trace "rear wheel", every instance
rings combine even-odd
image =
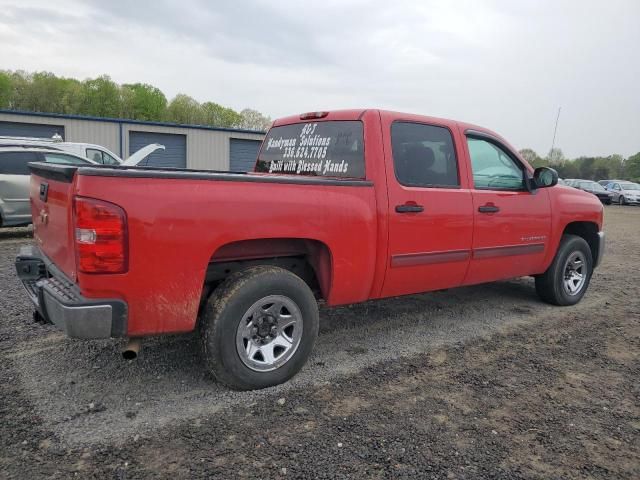
[[[289,271],[274,266],[257,266],[233,274],[211,294],[200,324],[204,355],[207,366],[217,380],[235,389],[246,390],[263,388],[283,383],[295,375],[303,366],[311,353],[318,331],[318,310],[314,295],[304,281]]]
[[[536,277],[535,282],[537,293],[545,302],[561,306],[573,305],[579,302],[585,294],[591,279],[593,264],[592,256],[590,248],[586,241],[581,237],[573,235],[564,235],[552,264],[545,273]]]

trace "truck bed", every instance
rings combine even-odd
[[[32,163],[31,197],[36,239],[39,247],[78,287],[84,298],[121,298],[129,307],[129,336],[188,331],[193,329],[210,265],[238,258],[245,260],[272,250],[276,257],[298,256],[306,249],[327,249],[329,272],[317,272],[328,304],[345,304],[370,298],[375,281],[378,240],[378,209],[372,181],[295,176],[251,174],[142,167],[82,167]],[[74,239],[72,197],[95,198],[118,205],[127,213],[129,270],[125,273],[91,275],[76,271],[73,249]],[[48,191],[47,202],[39,194],[45,183]],[[45,224],[40,219],[43,211],[49,216]],[[328,269],[315,264],[314,269]]]

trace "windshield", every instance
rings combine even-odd
[[[636,184],[621,184],[622,188],[625,190],[640,190],[640,185]]]
[[[606,192],[605,188],[600,185],[600,184],[593,182],[581,182],[581,187],[584,188],[594,191]]]
[[[365,178],[363,127],[361,121],[327,121],[323,122],[303,123],[274,127],[269,131],[263,143],[254,171],[268,173],[281,173],[291,175],[305,175],[352,178]]]

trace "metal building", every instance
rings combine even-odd
[[[165,145],[165,150],[159,150],[148,157],[147,164],[152,165],[197,169],[247,171],[252,169],[262,140],[266,133],[258,131],[201,126],[82,116],[0,110],[0,136],[51,137],[57,132],[65,141],[91,143],[101,145],[118,154],[121,158],[125,158],[149,143],[159,143]]]

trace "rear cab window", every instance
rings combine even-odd
[[[365,166],[363,128],[362,121],[325,121],[319,122],[299,123],[274,127],[269,131],[264,141],[256,163],[255,171],[263,173],[331,177],[361,179],[365,179]]]

